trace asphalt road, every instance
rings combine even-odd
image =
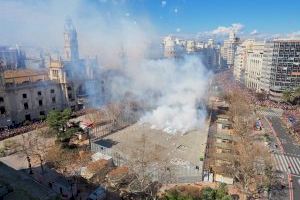
[[[300,155],[300,147],[287,132],[285,128],[282,125],[281,119],[278,117],[268,117],[269,121],[271,122],[273,127],[276,132],[278,137],[280,140],[286,154],[293,154]]]
[[[285,154],[290,155],[300,155],[300,146],[293,139],[291,135],[289,135],[287,131],[283,126],[280,118],[275,116],[270,117],[270,115],[268,118],[271,123],[273,128],[277,134],[278,137],[281,143],[284,150]],[[292,175],[293,195],[294,196],[289,199],[293,200],[300,200],[300,176],[294,175]]]
[[[293,199],[296,200],[300,200],[300,176],[292,176],[292,182],[294,190],[293,191]]]

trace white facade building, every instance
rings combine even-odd
[[[178,44],[177,46],[175,38],[171,36],[166,36],[168,37],[165,37],[163,41],[164,51],[164,57],[169,58],[173,58],[178,56]]]
[[[223,45],[221,48],[221,54],[222,58],[226,61],[227,67],[230,68],[233,66],[234,62],[234,57],[236,50],[238,44],[240,44],[240,39],[236,37],[234,32],[232,31],[229,36],[229,38],[228,40],[224,40],[224,44]]]
[[[194,53],[196,50],[196,42],[193,40],[188,40],[186,44],[186,52],[189,53]]]
[[[247,55],[247,59],[245,71],[245,83],[246,87],[250,88],[258,92],[260,92],[262,88],[261,83],[262,67],[263,59],[264,47],[265,43],[263,42],[254,42],[251,50],[248,50]]]
[[[248,50],[249,52],[252,48],[254,40],[247,40],[245,41],[236,47],[236,49],[234,59],[234,67],[233,72],[235,79],[236,80],[240,82],[244,83],[245,79],[245,67],[246,69]]]

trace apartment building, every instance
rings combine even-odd
[[[166,37],[165,37],[163,41],[164,51],[164,57],[169,58],[174,58],[178,56],[178,46],[175,41],[175,38],[171,37],[173,36],[168,36]]]
[[[247,54],[245,69],[245,83],[246,87],[247,87],[256,91],[256,92],[260,92],[262,87],[261,85],[262,67],[263,59],[264,47],[265,43],[263,42],[253,42],[250,49],[248,49]]]
[[[245,72],[247,61],[248,52],[251,51],[254,41],[255,40],[246,40],[239,45],[237,46],[236,51],[234,57],[233,73],[236,80],[242,83],[246,82],[245,81]]]
[[[221,54],[222,58],[226,61],[227,67],[229,68],[233,67],[234,62],[234,58],[237,46],[240,44],[240,39],[237,37],[236,36],[234,32],[232,31],[229,35],[229,39],[224,41],[224,43],[222,47],[221,48]]]
[[[0,70],[11,70],[25,67],[25,57],[26,57],[24,52],[20,50],[20,49],[17,45],[16,47],[4,46],[0,46]]]
[[[282,92],[289,88],[294,88],[300,86],[300,39],[276,39],[266,44],[263,57],[262,76],[262,80],[261,82],[263,90],[270,94],[270,99],[276,101],[281,101]]]

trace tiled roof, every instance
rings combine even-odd
[[[27,69],[24,69],[20,70],[10,70],[4,71],[4,78],[6,79],[13,78],[17,78],[33,76],[46,75],[48,75],[48,71],[46,70],[39,70]]]

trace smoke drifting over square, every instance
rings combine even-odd
[[[116,102],[123,97],[129,92],[138,100],[145,103],[150,109],[146,110],[139,121],[142,123],[150,123],[154,129],[159,129],[172,134],[179,133],[184,133],[201,127],[204,122],[206,116],[206,112],[202,105],[203,99],[205,95],[210,74],[202,63],[199,57],[193,56],[186,56],[180,60],[170,59],[144,59],[140,62],[128,64],[124,65],[121,71],[125,78],[117,76],[110,81],[112,82],[111,89],[113,98]]]
[[[1,43],[12,41],[26,45],[41,47],[51,49],[62,49],[63,39],[63,23],[67,15],[71,17],[78,31],[79,49],[81,58],[86,55],[98,56],[99,66],[99,71],[104,72],[112,68],[120,72],[121,76],[113,77],[110,87],[111,101],[118,101],[129,92],[138,100],[146,101],[151,109],[146,111],[140,119],[141,123],[152,123],[152,128],[161,129],[169,133],[186,132],[200,127],[205,117],[205,110],[200,106],[202,98],[205,94],[208,81],[210,74],[202,63],[200,58],[195,56],[186,56],[180,60],[170,59],[161,59],[160,39],[154,27],[145,15],[133,19],[122,2],[112,1],[105,1],[97,2],[103,4],[103,9],[97,10],[94,1],[68,0],[64,1],[58,0],[40,2],[31,0],[20,1],[14,0],[12,1],[1,1],[0,6],[5,10],[17,10],[16,18],[11,18],[9,13],[2,12],[0,25],[6,27],[9,31],[0,33]],[[106,11],[106,7],[110,7],[110,12]],[[89,90],[98,89],[94,87]]]

